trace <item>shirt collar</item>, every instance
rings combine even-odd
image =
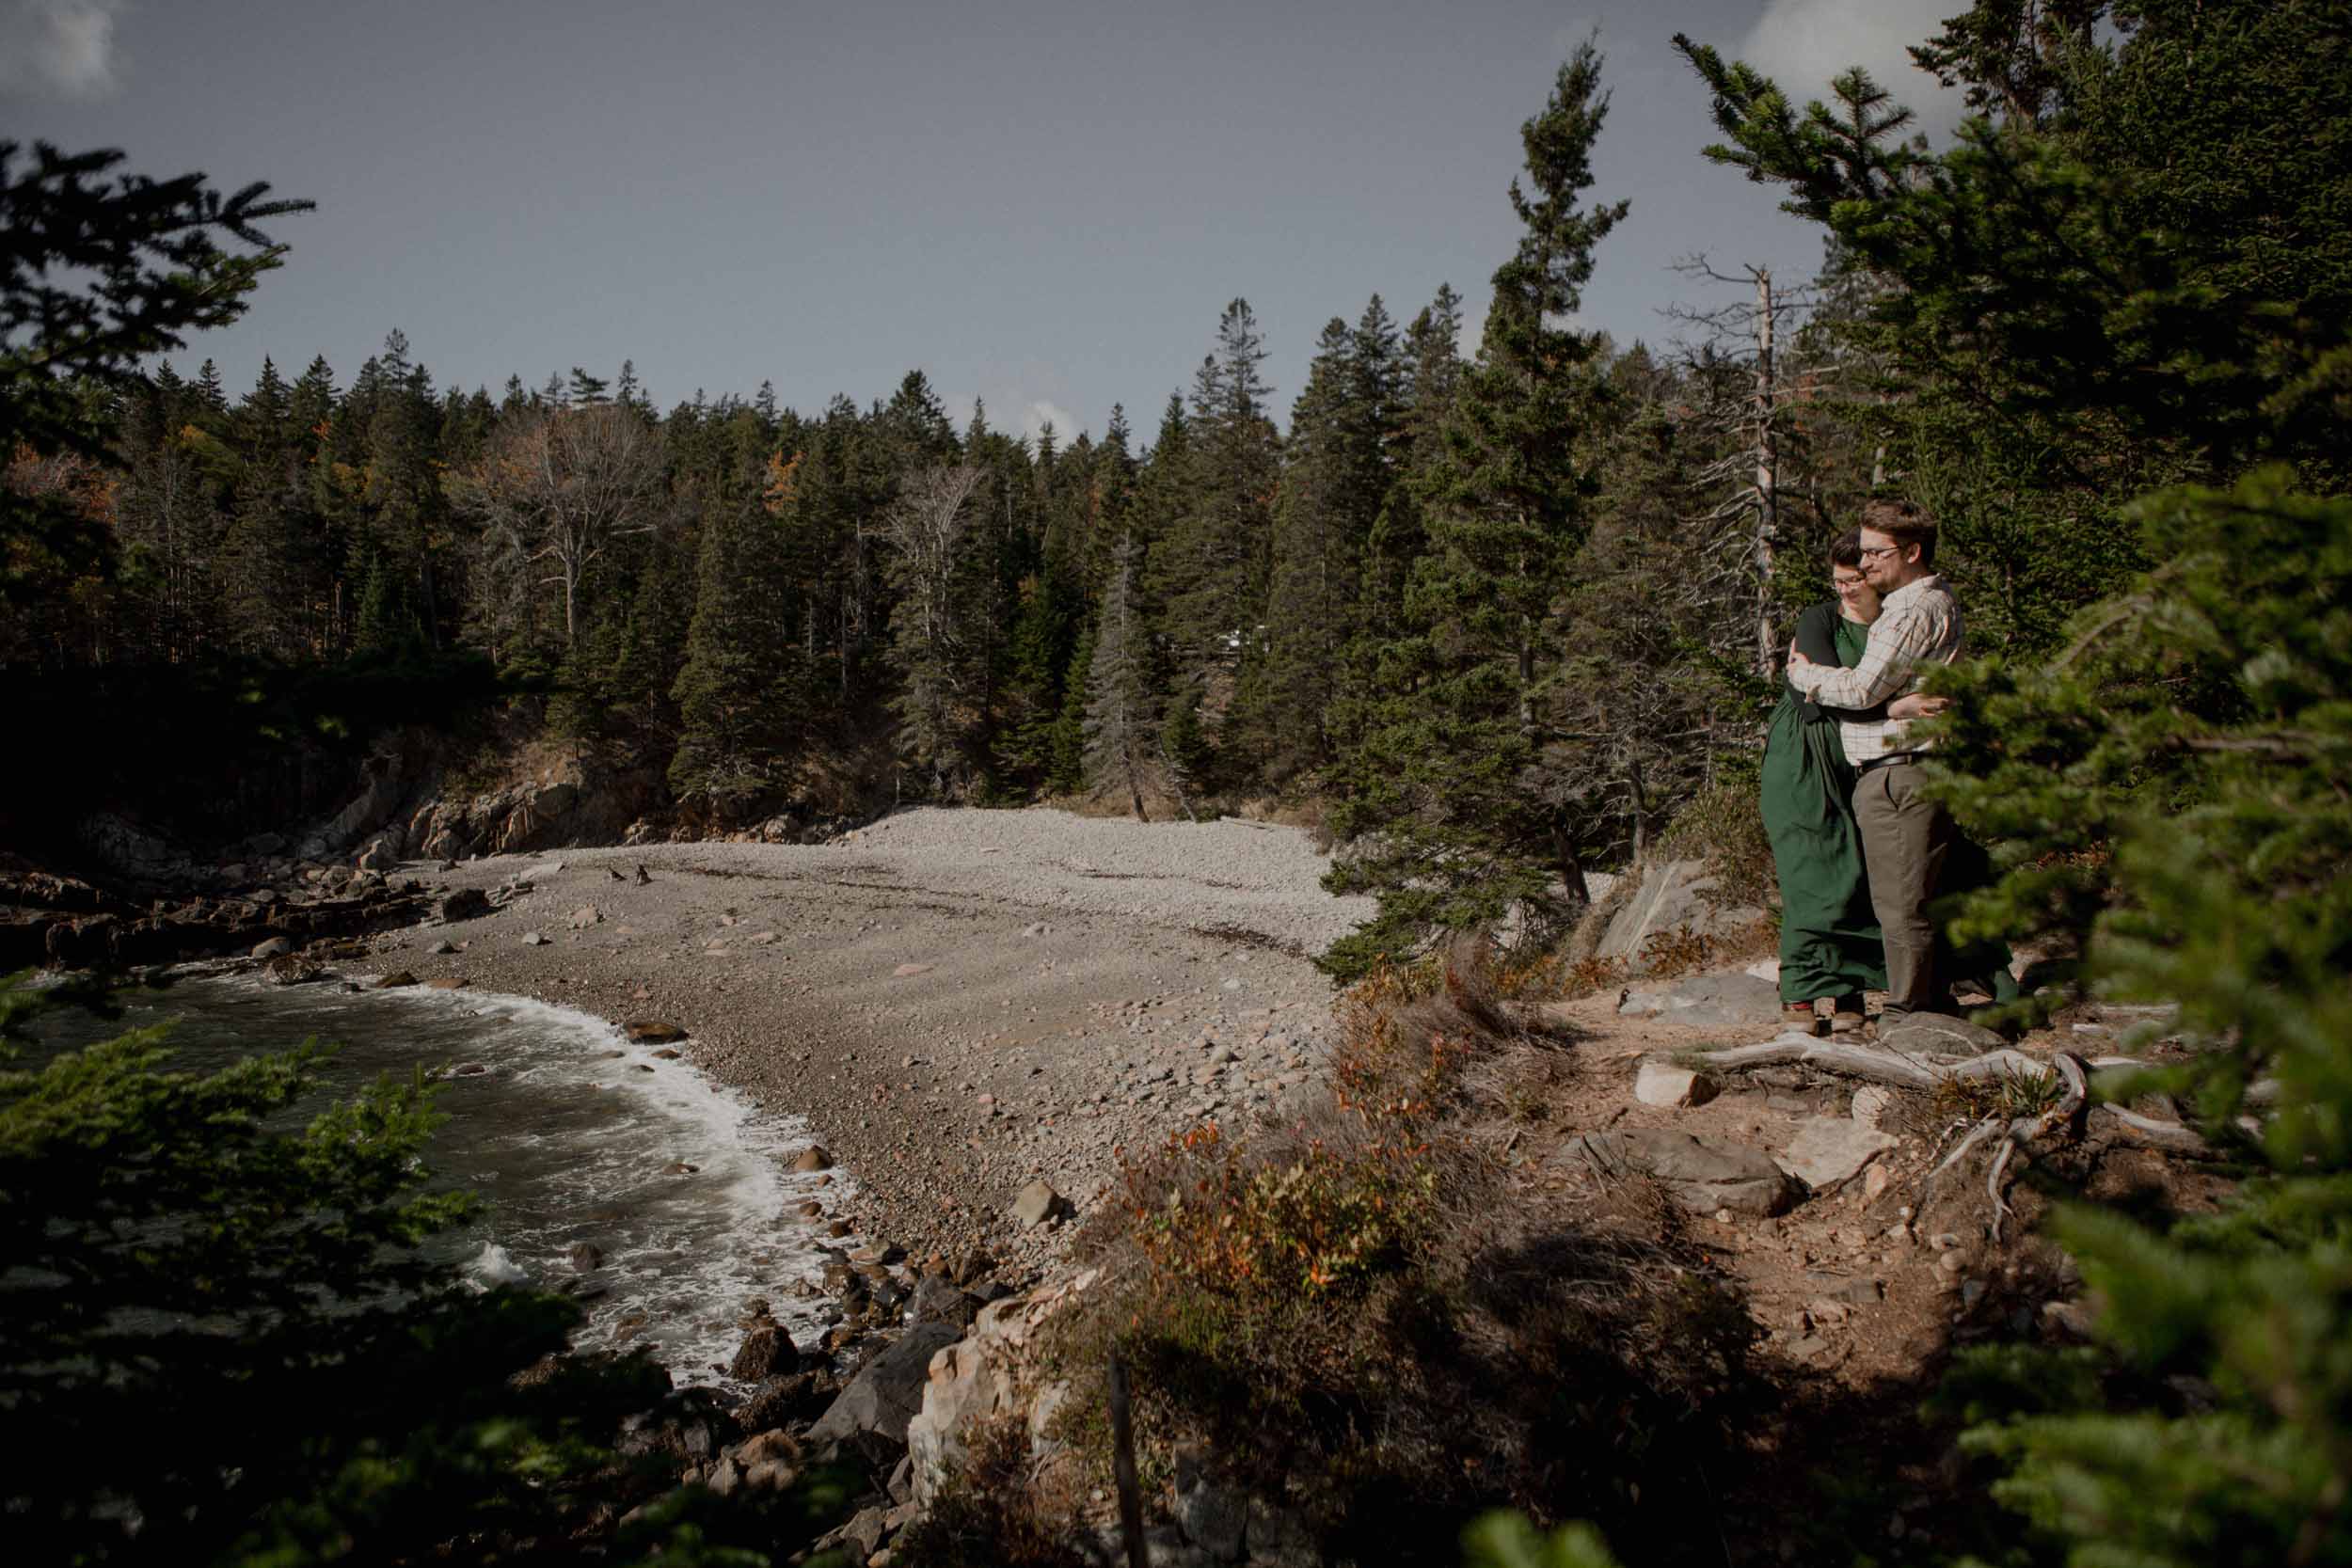
[[[1887,594],[1882,601],[1883,608],[1898,600],[1915,596],[1921,593],[1941,586],[1940,576],[1934,573],[1930,573]]]

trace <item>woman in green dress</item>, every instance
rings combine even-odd
[[[1785,1025],[1818,1033],[1820,1000],[1833,1003],[1830,1029],[1838,1033],[1861,1027],[1864,990],[1885,988],[1883,937],[1871,906],[1862,844],[1851,803],[1855,775],[1844,753],[1838,728],[1840,718],[1924,717],[1943,704],[1910,694],[1880,709],[1856,714],[1816,705],[1784,683],[1783,696],[1772,719],[1761,770],[1761,810],[1782,893],[1779,981]],[[1851,667],[1860,662],[1880,607],[1878,594],[1862,577],[1858,530],[1838,539],[1828,553],[1838,599],[1807,609],[1797,622],[1795,643],[1813,662]]]

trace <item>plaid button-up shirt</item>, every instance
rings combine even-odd
[[[1789,666],[1788,680],[1801,692],[1821,706],[1845,709],[1869,709],[1913,689],[1924,666],[1951,663],[1960,656],[1963,628],[1958,603],[1938,575],[1930,574],[1885,595],[1879,619],[1871,625],[1862,661],[1851,669],[1819,663]],[[1911,721],[1883,720],[1840,720],[1840,736],[1849,762],[1856,768],[1889,756],[1926,749],[1906,739]]]

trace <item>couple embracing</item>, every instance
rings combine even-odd
[[[1781,888],[1780,994],[1786,1026],[1810,1033],[1851,1030],[1864,1025],[1864,991],[1885,990],[1884,1027],[1915,1013],[1952,1011],[1951,985],[1966,974],[1998,1001],[2015,995],[2006,952],[1956,955],[1941,940],[1929,905],[1980,875],[1981,851],[1959,837],[1947,814],[1924,796],[1921,759],[1929,744],[1913,727],[1945,705],[1915,690],[1924,672],[1960,657],[1963,628],[1959,606],[1935,570],[1936,525],[1924,510],[1908,502],[1874,501],[1864,507],[1860,527],[1833,545],[1829,557],[1837,597],[1801,615],[1789,657],[1786,689],[1771,723],[1762,768],[1760,803]]]

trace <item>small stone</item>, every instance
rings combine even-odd
[[[293,944],[284,937],[275,937],[259,942],[252,948],[250,956],[258,959],[266,959],[292,954]]]
[[[2094,1319],[2089,1308],[2080,1302],[2053,1300],[2045,1303],[2041,1309],[2042,1320],[2054,1329],[2074,1338],[2089,1339],[2093,1334]]]
[[[1958,1275],[1966,1269],[1966,1259],[1963,1254],[1957,1251],[1946,1251],[1938,1258],[1936,1265],[1939,1271],[1948,1275]]]
[[[1892,1175],[1883,1164],[1873,1164],[1867,1171],[1864,1178],[1863,1190],[1866,1202],[1878,1200],[1892,1183]]]
[[[445,956],[456,954],[459,950],[456,944],[445,938],[435,942],[428,949],[428,953],[435,956]]]
[[[538,932],[533,931],[525,934],[521,940],[524,945],[534,947],[548,944],[549,939]]]
[[[898,965],[893,972],[894,977],[911,977],[929,973],[936,966],[930,964],[910,962]]]
[[[442,976],[429,979],[423,982],[425,988],[442,990],[453,990],[465,989],[469,981],[464,976]]]
[[[1896,1106],[1895,1091],[1882,1085],[1868,1085],[1857,1090],[1852,1099],[1851,1110],[1851,1119],[1872,1129],[1881,1129],[1883,1120]]]
[[[600,923],[603,917],[596,905],[590,904],[574,911],[569,917],[570,927],[577,930],[589,928]]]
[[[689,1037],[688,1031],[663,1021],[630,1021],[622,1025],[626,1037],[633,1042],[659,1044],[686,1040]]]
[[[1071,1203],[1048,1183],[1041,1180],[1033,1181],[1023,1188],[1010,1208],[1010,1216],[1031,1229],[1057,1222],[1072,1211]]]
[[[383,976],[377,980],[375,989],[392,989],[413,987],[419,984],[418,978],[411,973],[406,971],[399,971]]]
[[[789,1166],[794,1173],[813,1173],[830,1170],[834,1164],[834,1157],[823,1147],[812,1145],[798,1155]]]
[[[1638,1070],[1634,1087],[1634,1097],[1640,1103],[1661,1107],[1693,1107],[1704,1104],[1717,1096],[1719,1088],[1715,1081],[1707,1074],[1656,1061],[1645,1061]]]

